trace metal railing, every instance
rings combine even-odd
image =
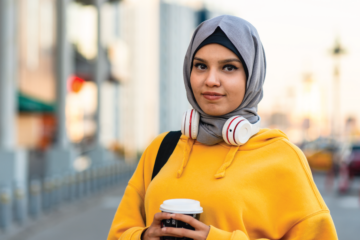
[[[52,177],[46,177],[42,179],[31,179],[27,187],[17,186],[11,190],[11,188],[5,187],[0,187],[0,230],[6,234],[9,229],[13,226],[19,227],[23,227],[25,222],[37,220],[41,215],[56,209],[65,204],[87,198],[108,188],[116,186],[119,183],[128,180],[131,176],[136,168],[136,164],[129,164],[122,161],[115,161],[105,165],[90,168],[81,172],[69,173]]]

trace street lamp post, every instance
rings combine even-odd
[[[16,147],[16,119],[17,115],[16,72],[16,49],[17,45],[16,36],[16,5],[14,0],[0,0],[0,227],[6,230],[9,226],[12,219],[12,209],[13,199],[18,200],[14,206],[15,213],[14,218],[22,223],[24,219],[23,217],[26,209],[23,204],[26,200],[23,198],[15,198],[21,195],[15,193],[14,189],[17,189],[17,193],[23,192],[26,185],[27,177],[27,169],[26,152]]]
[[[106,163],[110,156],[109,152],[101,145],[101,111],[102,89],[102,85],[105,79],[104,68],[104,54],[102,44],[101,32],[102,32],[102,13],[101,9],[103,4],[106,0],[92,0],[95,7],[97,11],[97,55],[95,61],[94,74],[94,81],[97,86],[97,107],[95,117],[96,127],[94,148],[92,150],[89,154],[93,166],[100,166]]]
[[[101,112],[101,89],[104,78],[103,63],[104,61],[102,49],[101,34],[102,14],[101,8],[104,1],[105,0],[94,0],[94,4],[97,11],[97,55],[95,61],[94,75],[94,79],[97,85],[97,109],[95,117],[95,120],[97,125],[97,129],[95,135],[95,141],[96,145],[100,145],[101,125],[101,120],[100,116]]]
[[[337,138],[341,137],[340,130],[341,121],[340,106],[340,58],[344,53],[345,55],[345,50],[341,45],[339,40],[337,39],[334,46],[331,51],[332,55],[334,59],[334,69],[333,90],[333,108],[331,126],[331,132],[332,138]]]
[[[69,0],[57,0],[56,3],[57,14],[56,45],[56,99],[57,107],[56,105],[57,126],[56,147],[64,149],[68,147],[69,143],[66,131],[66,114],[65,116],[66,100],[67,90],[66,86],[67,80],[70,75],[70,66],[69,62],[71,62],[70,45],[67,40],[67,27],[66,29],[67,16],[66,11]]]
[[[70,1],[71,0],[56,0],[56,20],[57,24],[56,35],[56,104],[57,102],[56,111],[57,125],[56,142],[52,148],[47,151],[46,177],[53,177],[60,174],[60,175],[65,173],[74,171],[73,164],[77,154],[70,144],[67,134],[66,121],[66,117],[65,113],[66,109],[66,103],[67,89],[66,87],[67,81],[71,73],[72,59],[70,46],[67,35],[67,7]]]
[[[15,83],[14,79],[15,69],[14,50],[15,46],[14,17],[14,5],[11,0],[0,0],[0,149],[12,149],[15,144],[15,120],[16,108],[14,100],[15,100]]]

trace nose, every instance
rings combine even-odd
[[[217,70],[213,69],[209,71],[207,77],[206,75],[205,85],[208,87],[219,87],[220,85],[220,80],[219,76],[216,71]]]

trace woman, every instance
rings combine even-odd
[[[134,174],[129,183],[115,216],[107,240],[127,239],[159,240],[161,236],[171,236],[186,237],[198,240],[208,240],[289,239],[293,240],[320,239],[333,240],[338,238],[329,211],[315,185],[306,159],[302,152],[290,142],[285,134],[278,130],[263,129],[255,130],[260,120],[256,108],[262,98],[266,67],[265,54],[256,29],[249,23],[237,17],[223,15],[204,22],[196,29],[184,60],[184,80],[189,102],[200,116],[196,132],[186,131],[189,124],[185,121],[182,135],[171,157],[155,178],[151,180],[154,163],[159,147],[166,133],[160,135],[150,145],[144,153]],[[198,220],[186,215],[161,213],[159,207],[165,199],[188,198],[200,201],[204,211]],[[250,139],[240,139],[243,143],[236,143],[234,127],[234,138],[226,133],[236,116],[240,116],[247,120],[253,132],[249,133]],[[161,220],[171,218],[186,222],[196,229],[192,230],[170,228],[161,228]]]

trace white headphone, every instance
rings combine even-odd
[[[260,117],[256,123],[252,124],[247,120],[243,117],[239,116],[233,116],[226,121],[223,127],[222,134],[224,140],[227,144],[232,145],[239,146],[244,144],[254,135],[259,132],[260,128],[260,121],[261,121]],[[200,114],[194,109],[190,109],[185,112],[183,116],[181,130],[182,134],[192,139],[196,139],[197,138],[200,119]]]

